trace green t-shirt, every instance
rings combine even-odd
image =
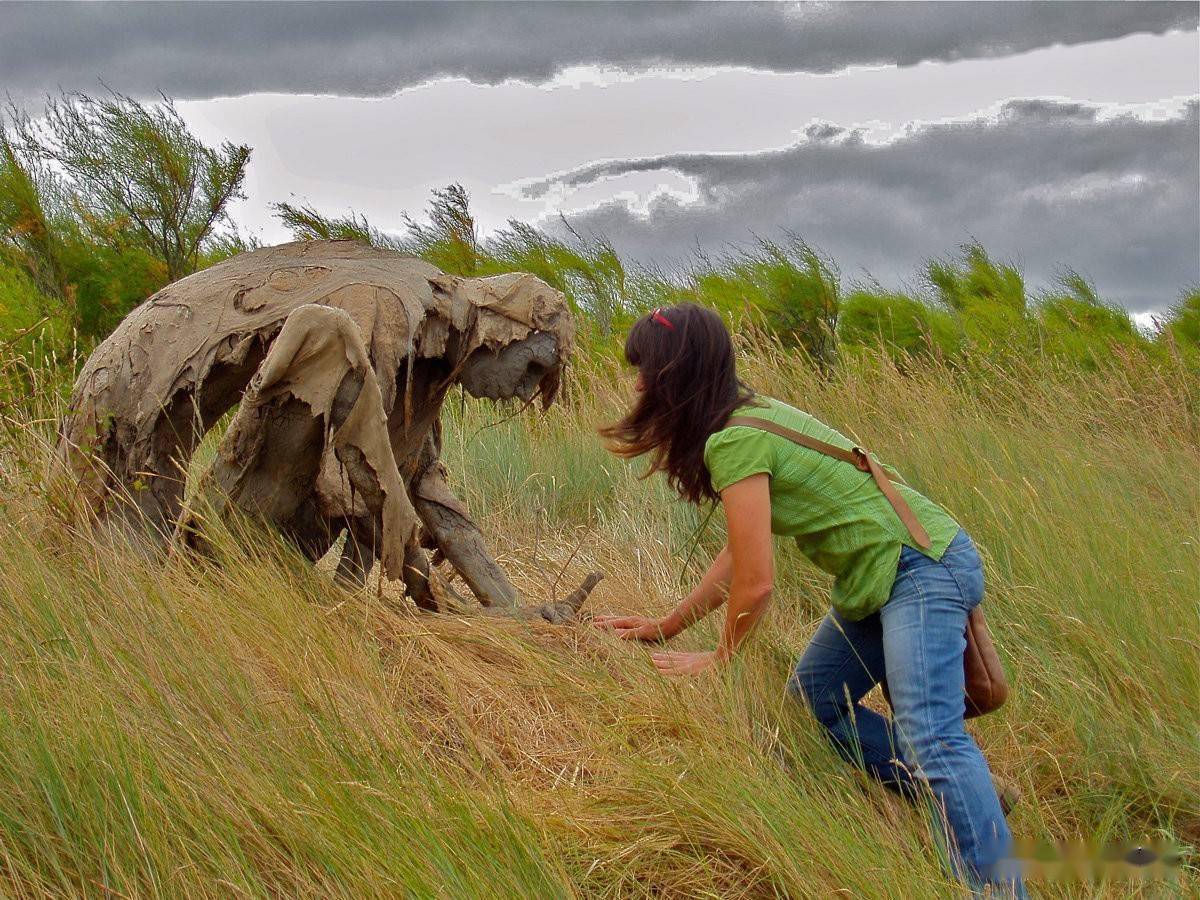
[[[717,492],[753,474],[769,473],[772,533],[795,538],[800,551],[820,568],[835,577],[831,603],[845,618],[856,621],[878,610],[888,600],[895,578],[902,544],[916,548],[911,536],[869,473],[774,434],[747,426],[732,426],[712,434],[705,444],[704,461]],[[766,419],[826,442],[848,449],[855,443],[808,414],[772,398],[760,397],[733,413]],[[896,487],[928,533],[933,544],[927,555],[938,560],[960,527],[940,506],[903,484]]]

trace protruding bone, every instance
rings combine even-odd
[[[513,610],[487,610],[487,614],[495,616],[513,617],[524,620],[542,619],[553,624],[566,624],[575,620],[582,606],[596,586],[605,577],[599,572],[593,572],[586,577],[580,586],[560,601],[550,602],[535,606],[523,607]]]

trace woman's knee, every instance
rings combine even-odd
[[[828,728],[832,728],[844,714],[846,706],[844,702],[839,702],[840,692],[834,689],[815,666],[808,664],[803,656],[796,665],[787,685],[790,694],[807,706],[819,723]]]

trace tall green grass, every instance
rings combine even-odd
[[[166,557],[63,522],[40,483],[58,403],[55,385],[32,381],[25,396],[6,398],[0,473],[0,893],[13,896],[816,897],[937,897],[960,893],[942,872],[926,818],[840,762],[782,688],[789,666],[826,609],[828,582],[782,542],[774,607],[744,659],[724,673],[676,683],[656,677],[644,651],[592,630],[416,614],[384,583],[351,595],[272,539],[247,532],[216,535],[217,561]],[[989,618],[1015,689],[1006,708],[971,725],[995,770],[1024,787],[1025,801],[1010,818],[1014,833],[1034,839],[1118,841],[1157,837],[1200,844],[1200,693],[1197,398],[1194,383],[1163,367],[957,369],[930,361],[904,369],[869,355],[822,374],[778,345],[762,341],[741,346],[743,378],[855,435],[957,516],[982,546],[987,562]],[[595,610],[667,610],[721,542],[722,520],[673,502],[660,482],[602,451],[594,430],[628,402],[630,379],[611,359],[577,364],[563,402],[542,416],[456,398],[446,406],[446,465],[506,569],[531,600],[567,592],[591,568],[608,573],[589,606]],[[1046,897],[1187,895],[1199,886],[1193,855],[1174,883],[1043,884]],[[711,646],[717,619],[678,639],[681,647]],[[680,584],[691,542],[700,546]]]

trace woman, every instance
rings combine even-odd
[[[854,443],[809,415],[773,399],[757,396],[737,379],[732,342],[719,315],[695,304],[658,309],[634,323],[625,345],[626,358],[637,370],[637,404],[623,419],[600,430],[614,452],[628,458],[650,453],[650,472],[664,471],[672,487],[689,502],[721,501],[727,520],[727,543],[695,589],[666,617],[597,616],[595,623],[630,640],[657,641],[673,637],[725,603],[728,608],[717,649],[706,652],[659,652],[652,657],[657,670],[668,675],[691,675],[726,663],[735,655],[770,601],[774,580],[772,534],[792,536],[807,557],[834,577],[832,606],[796,666],[788,688],[804,698],[840,753],[893,789],[914,797],[925,783],[942,806],[956,853],[950,853],[954,872],[975,887],[997,875],[995,865],[1009,854],[1011,838],[982,753],[964,728],[964,631],[968,613],[983,597],[982,565],[971,539],[943,509],[910,488],[898,486],[902,502],[894,507],[871,474],[754,424],[726,425],[731,418],[750,417],[849,450]],[[889,720],[857,702],[886,676],[895,717]],[[908,528],[897,512],[911,509]]]

